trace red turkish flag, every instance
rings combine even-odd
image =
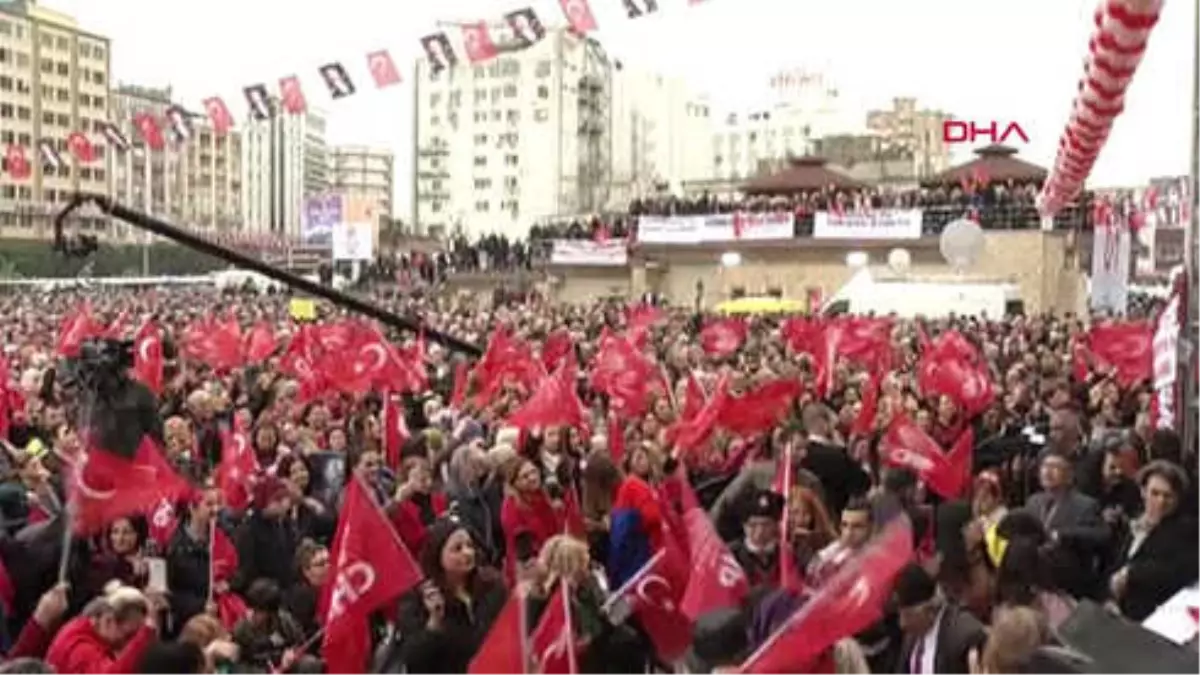
[[[575,33],[584,34],[597,29],[597,23],[587,0],[559,0],[559,4],[570,27]]]
[[[107,328],[95,318],[90,303],[85,302],[80,308],[65,316],[61,324],[57,342],[57,354],[70,358],[78,356],[83,342],[104,336]]]
[[[422,574],[411,554],[404,546],[384,513],[374,501],[360,479],[354,478],[347,487],[332,548],[329,580],[323,590],[320,607],[325,629],[322,646],[328,672],[337,673],[366,672],[370,646],[369,615],[422,581]]]
[[[470,365],[465,361],[459,361],[455,367],[453,385],[450,401],[450,406],[456,408],[460,408],[465,400],[470,376]]]
[[[793,401],[801,394],[802,388],[798,381],[786,379],[777,379],[758,386],[738,397],[728,397],[717,415],[717,425],[739,436],[748,436],[771,429],[788,413]]]
[[[577,392],[573,364],[567,362],[551,375],[545,378],[534,394],[516,411],[509,417],[507,423],[511,426],[524,429],[547,428],[555,426],[583,427],[585,420],[585,410]]]
[[[543,364],[548,372],[557,368],[574,350],[574,345],[570,332],[565,329],[559,329],[549,334],[543,344],[541,356]]]
[[[682,420],[690,420],[695,418],[700,412],[706,404],[707,398],[703,389],[695,377],[694,373],[689,373],[686,379],[683,404],[680,416]]]
[[[277,348],[277,344],[275,332],[267,322],[258,322],[246,336],[245,355],[246,361],[252,363],[264,361],[274,354]]]
[[[688,585],[689,569],[686,559],[676,545],[673,537],[664,537],[665,546],[657,551],[613,596],[614,602],[626,602],[652,641],[659,656],[667,662],[675,661],[686,652],[691,643],[691,622],[681,609],[680,602]]]
[[[735,352],[746,339],[748,329],[745,323],[739,319],[720,319],[709,322],[700,333],[700,339],[703,350],[709,355],[720,356],[727,356]]]
[[[668,441],[676,446],[681,451],[685,452],[699,448],[708,442],[718,427],[718,423],[730,398],[727,376],[722,376],[717,385],[713,395],[692,419],[681,419],[670,426],[667,431]]]
[[[840,639],[853,635],[877,621],[883,615],[883,607],[891,592],[893,579],[913,556],[911,526],[905,517],[893,521],[862,551],[825,582],[817,593],[797,611],[741,665],[740,673],[782,673],[813,672],[813,662]]]
[[[494,621],[484,641],[470,662],[468,673],[475,675],[499,675],[526,672],[528,660],[528,642],[525,636],[525,598],[519,590],[514,590],[501,612]]]
[[[237,511],[245,511],[251,504],[253,484],[260,468],[257,458],[248,436],[244,430],[223,432],[222,436],[221,460],[216,472],[216,485],[223,495],[226,506]]]
[[[161,329],[152,321],[147,321],[138,330],[134,337],[134,376],[156,394],[161,393],[163,382],[163,374],[164,366]]]
[[[221,97],[211,97],[203,100],[203,105],[210,120],[215,134],[219,137],[228,133],[232,128],[234,124],[233,117],[227,105]]]
[[[394,61],[387,50],[377,50],[367,54],[368,68],[377,87],[382,88],[401,83],[401,77]]]
[[[568,584],[560,582],[529,640],[534,668],[534,672],[544,675],[572,675],[578,672],[577,661],[577,649],[571,625],[571,592]]]
[[[395,470],[400,466],[401,454],[404,445],[411,436],[406,420],[405,411],[402,401],[389,392],[385,392],[382,413],[383,441],[385,462],[387,466]]]
[[[286,112],[295,115],[303,114],[307,109],[307,102],[303,92],[299,78],[296,76],[288,76],[280,79],[279,83],[282,106]]]
[[[715,529],[714,525],[702,508],[697,504],[685,510],[684,521],[690,554],[691,572],[681,602],[681,610],[686,617],[693,621],[704,614],[718,609],[739,607],[748,590],[748,580],[743,570]]]
[[[23,180],[28,178],[32,172],[32,166],[27,157],[23,146],[14,144],[10,144],[6,147],[5,158],[5,164],[9,175],[15,180]]]
[[[148,538],[156,543],[160,550],[165,551],[178,526],[178,515],[173,501],[163,498],[147,520],[148,530]]]
[[[890,423],[879,444],[880,455],[887,464],[910,469],[936,493],[946,499],[958,499],[970,484],[973,458],[973,432],[969,428],[961,435],[949,453],[944,452],[940,446],[913,422],[903,415],[897,415]]]
[[[154,512],[164,499],[173,502],[186,499],[192,493],[192,486],[174,472],[151,439],[145,436],[131,461],[101,449],[93,449],[82,456],[79,464],[71,469],[72,477],[70,495],[74,508],[74,530],[77,535],[87,536],[101,531],[116,519],[136,514],[144,515]]]
[[[656,366],[632,345],[628,339],[605,332],[601,337],[599,349],[592,364],[589,380],[593,389],[608,396],[612,409],[624,419],[634,419],[644,415],[649,405],[649,397],[654,380],[659,375]]]
[[[66,142],[68,148],[78,161],[84,163],[93,162],[96,158],[95,147],[86,134],[76,131],[69,135]]]
[[[865,436],[870,434],[873,428],[877,414],[879,389],[878,377],[874,374],[868,374],[868,377],[860,389],[861,399],[861,407],[852,424],[851,433],[858,436]]]
[[[464,47],[468,58],[473,64],[489,60],[497,56],[499,52],[491,37],[486,22],[481,21],[474,23],[462,25]]]
[[[134,115],[134,124],[149,149],[158,150],[162,150],[166,143],[162,128],[156,117],[150,113],[142,112]]]
[[[1127,387],[1151,378],[1153,374],[1153,359],[1152,355],[1153,327],[1149,322],[1139,321],[1134,322],[1120,321],[1113,321],[1092,326],[1086,337],[1086,345],[1095,361],[1114,369],[1118,382]]]

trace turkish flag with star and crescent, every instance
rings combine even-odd
[[[147,321],[138,330],[134,338],[134,376],[156,394],[162,393],[164,365],[161,332],[155,322]]]
[[[327,583],[323,590],[320,607],[325,629],[322,647],[328,672],[339,673],[365,672],[370,649],[369,616],[383,605],[394,600],[420,582],[423,576],[417,564],[392,527],[384,513],[374,501],[360,479],[355,478],[348,487],[330,553],[332,562]]]
[[[577,655],[578,646],[575,641],[571,621],[571,589],[568,584],[560,582],[557,589],[551,596],[550,600],[529,640],[534,669],[530,671],[547,675],[572,675],[578,672]]]
[[[245,430],[223,431],[221,458],[216,474],[216,484],[228,507],[237,511],[243,511],[250,507],[253,485],[260,468],[258,461]]]
[[[668,662],[673,662],[686,652],[692,641],[692,631],[691,622],[683,612],[680,604],[689,580],[689,568],[683,552],[677,548],[674,537],[664,537],[665,545],[656,552],[644,566],[613,594],[613,602],[628,602],[630,610],[639,621],[654,645],[659,657]]]
[[[882,616],[884,604],[892,592],[892,580],[912,558],[913,548],[911,525],[905,517],[893,521],[852,560],[824,583],[816,594],[798,610],[741,665],[740,673],[783,673],[812,672],[814,661],[839,640],[865,629]]]

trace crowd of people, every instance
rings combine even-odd
[[[969,215],[989,229],[1019,229],[1039,227],[1040,220],[1035,204],[1040,185],[1034,181],[992,181],[982,178],[976,183],[932,186],[908,189],[893,189],[886,186],[841,189],[833,187],[797,191],[785,196],[748,196],[731,199],[706,193],[693,197],[669,195],[634,200],[625,213],[600,215],[547,222],[532,226],[528,242],[512,242],[501,235],[488,235],[473,243],[461,237],[453,241],[449,263],[459,270],[472,271],[487,269],[525,267],[548,258],[550,242],[560,239],[589,240],[636,238],[637,222],[640,216],[696,215],[741,212],[786,211],[795,213],[795,237],[812,237],[815,214],[820,211],[860,211],[876,209],[923,209],[923,229],[927,236],[935,236],[951,221]],[[1063,226],[1087,228],[1089,215],[1086,210],[1072,211],[1061,216]]]
[[[384,334],[325,305],[315,321],[294,321],[285,295],[245,296],[186,289],[0,295],[0,428],[4,449],[0,503],[1,672],[115,673],[308,672],[464,672],[1098,672],[1057,630],[1080,603],[1094,602],[1136,624],[1197,579],[1197,455],[1166,425],[1154,424],[1148,381],[1078,350],[1090,323],[1070,316],[905,320],[871,317],[755,317],[735,320],[672,309],[601,302],[585,306],[392,290],[371,300],[428,326],[421,336],[388,335],[386,383],[362,370],[352,348]],[[124,374],[143,383],[148,414],[91,402],[78,366],[101,336],[135,340],[134,366]],[[114,511],[115,495],[174,486],[176,477],[190,487],[137,512]],[[115,462],[130,462],[160,479],[137,482],[134,470],[108,488],[79,478]],[[471,360],[438,344],[439,331],[487,349]],[[115,437],[145,422],[132,451],[114,454]],[[521,248],[496,241],[496,250],[519,260]],[[376,569],[380,551],[400,562]],[[387,530],[365,535],[377,514]]]

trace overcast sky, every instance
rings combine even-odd
[[[1051,162],[1081,74],[1095,4],[1094,0],[712,0],[691,8],[686,0],[659,0],[659,14],[632,22],[624,16],[621,0],[589,0],[601,28],[597,36],[615,56],[638,67],[676,75],[703,86],[717,105],[737,107],[738,102],[761,99],[771,73],[790,67],[825,70],[849,99],[865,108],[884,105],[894,96],[916,95],[922,105],[943,109],[963,119],[1018,121],[1032,139],[1023,154],[1039,164]],[[40,4],[74,15],[85,28],[112,38],[114,81],[176,88],[185,103],[197,105],[204,96],[223,95],[241,120],[244,113],[241,86],[300,73],[312,102],[330,111],[330,141],[391,147],[398,155],[398,205],[403,216],[410,205],[412,87],[373,90],[366,81],[364,54],[387,47],[408,78],[421,36],[433,30],[438,20],[459,21],[495,17],[530,4],[548,24],[561,22],[558,0],[339,0],[330,3],[289,0],[205,0],[199,3],[156,0],[42,0]],[[1190,156],[1193,43],[1197,20],[1192,1],[1168,0],[1155,33],[1090,183],[1097,186],[1138,185],[1154,176],[1186,173]],[[366,86],[355,97],[332,104],[323,99],[314,68],[332,60],[343,60]]]

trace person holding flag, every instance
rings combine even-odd
[[[508,593],[500,576],[493,570],[479,564],[476,543],[470,530],[456,517],[451,515],[438,520],[429,528],[425,545],[421,555],[421,568],[426,580],[402,598],[398,613],[398,631],[401,636],[400,652],[402,661],[409,672],[442,673],[464,673],[506,602]]]

